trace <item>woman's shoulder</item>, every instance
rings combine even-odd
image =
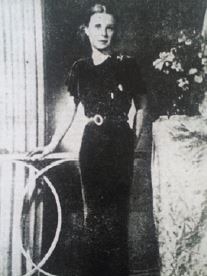
[[[76,60],[72,63],[71,69],[76,71],[77,70],[82,69],[80,68],[84,68],[88,65],[89,61],[89,58],[87,57],[83,57],[85,58],[80,58]]]
[[[126,55],[128,54],[117,53],[113,53],[111,56],[113,60],[114,60],[123,64],[137,63],[136,62],[136,58],[134,56]],[[72,67],[76,68],[81,67],[83,67],[91,64],[91,57],[83,57],[78,59],[72,63]]]
[[[113,53],[110,59],[107,59],[108,62],[103,64],[107,64],[107,66],[113,63],[118,70],[130,71],[136,69],[134,68],[139,68],[135,57],[129,55],[118,53]],[[72,63],[71,70],[74,74],[87,71],[88,71],[95,66],[93,66],[92,58],[90,57],[83,57],[85,58],[80,58],[76,60],[76,61]]]

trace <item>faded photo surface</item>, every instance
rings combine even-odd
[[[0,276],[29,276],[33,275],[86,276],[207,276],[207,189],[206,185],[207,171],[207,8],[206,0],[122,0],[100,1],[78,0],[0,0],[0,197]]]

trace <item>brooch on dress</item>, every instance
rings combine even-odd
[[[121,55],[117,55],[117,59],[121,61],[123,60],[124,56],[125,55],[119,54]]]
[[[117,86],[117,87],[119,91],[119,92],[123,92],[124,91],[123,86],[120,82]],[[113,100],[115,96],[114,93],[115,92],[110,92],[110,96],[112,100]]]
[[[130,57],[131,56],[120,54],[118,56],[117,54],[117,58],[116,56],[117,60],[123,61],[123,59],[129,59]]]
[[[119,91],[123,92],[123,85],[122,84],[118,84],[118,87]]]
[[[109,94],[111,95],[111,99],[114,99],[114,93],[112,92]]]

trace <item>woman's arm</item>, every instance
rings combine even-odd
[[[136,145],[138,143],[140,138],[143,127],[143,124],[146,117],[147,111],[146,113],[147,107],[147,99],[146,95],[141,95],[140,104],[137,110],[135,120],[135,129],[137,141]]]
[[[77,112],[78,105],[77,105],[73,103],[73,110],[71,118],[68,121],[67,119],[62,121],[58,125],[52,138],[50,144],[51,146],[56,148],[60,143],[68,131],[71,127],[73,123],[76,116]]]
[[[68,131],[71,127],[73,123],[76,116],[77,112],[78,105],[73,102],[73,107],[72,115],[70,119],[66,119],[59,123],[51,140],[49,144],[43,147],[39,147],[32,151],[28,154],[29,157],[33,157],[33,159],[42,159],[49,154],[55,151],[55,150],[62,140]],[[34,156],[37,155],[38,153],[38,156]]]

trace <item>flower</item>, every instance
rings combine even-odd
[[[188,90],[189,80],[188,82],[187,78],[182,78],[177,80],[178,86],[182,88],[184,90]]]
[[[206,43],[200,33],[198,33],[194,30],[182,30],[178,33],[174,34],[170,34],[170,40],[167,44],[171,47],[166,47],[159,53],[158,58],[154,60],[153,65],[155,70],[159,71],[159,75],[167,81],[160,82],[158,91],[160,91],[160,87],[164,91],[171,90],[169,96],[170,94],[171,99],[165,102],[170,102],[170,108],[168,105],[168,114],[170,114],[171,107],[175,115],[180,112],[186,112],[186,98],[191,97],[189,104],[196,103],[199,101],[201,95],[206,90],[207,76],[207,48]]]
[[[178,38],[178,43],[182,43],[186,41],[186,36],[183,31],[180,31],[180,34]]]
[[[161,71],[163,67],[164,63],[161,59],[158,59],[153,62],[153,67],[154,65],[155,69],[157,69]]]
[[[163,70],[163,74],[164,73],[168,75],[170,72],[169,70]]]
[[[205,57],[201,59],[201,61],[202,65],[206,65],[207,63],[207,58]]]
[[[198,55],[199,58],[202,58],[202,52],[199,52]]]
[[[155,69],[157,69],[161,71],[163,68],[164,64],[168,63],[166,64],[168,64],[167,67],[168,65],[169,67],[169,62],[172,62],[175,57],[172,51],[168,52],[162,52],[159,54],[159,58],[157,59],[153,62],[153,67],[154,65]]]
[[[172,47],[170,48],[163,49],[163,51],[159,53],[159,57],[153,63],[154,68],[159,71],[165,75],[168,75],[175,79],[175,82],[178,88],[181,89],[180,93],[189,89],[194,83],[201,85],[207,77],[207,57],[204,53],[205,46],[205,42],[200,34],[198,34],[194,29],[193,31],[181,30],[178,35],[175,36],[175,40],[171,42]]]
[[[182,67],[180,62],[178,62],[174,61],[172,64],[171,69],[175,70],[175,71],[179,72],[183,71]]]
[[[199,71],[195,68],[191,68],[188,73],[189,75],[193,75],[197,73]]]
[[[194,81],[197,83],[202,83],[203,82],[203,78],[202,75],[195,75],[194,77]]]

